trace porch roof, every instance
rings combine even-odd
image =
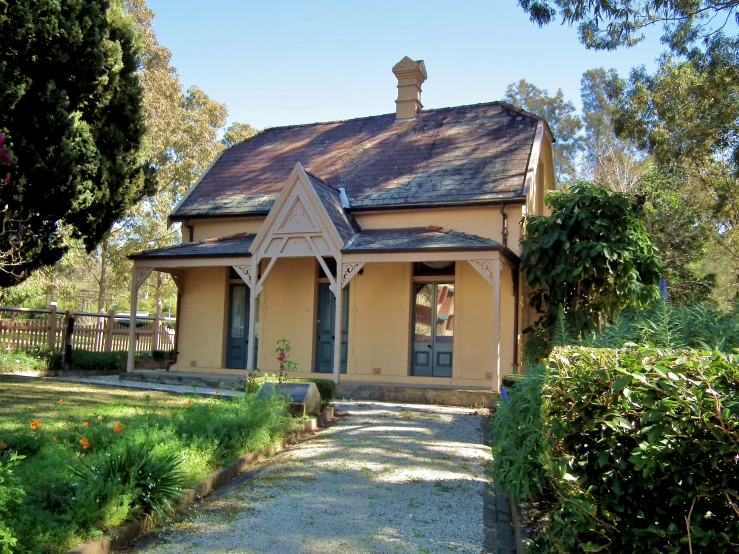
[[[129,256],[129,259],[138,260],[154,260],[176,258],[203,258],[237,256],[251,256],[249,249],[256,235],[254,234],[241,233],[236,235],[213,239],[209,239],[195,243],[191,243],[143,251]]]
[[[499,242],[479,236],[433,226],[428,227],[373,229],[362,230],[355,234],[342,251],[348,253],[372,252],[377,253],[388,252],[465,251],[489,251],[502,250],[506,247]]]

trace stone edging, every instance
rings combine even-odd
[[[179,509],[183,510],[228,482],[239,474],[248,470],[258,463],[265,461],[285,449],[285,447],[311,435],[319,428],[327,427],[334,418],[334,407],[330,407],[314,418],[305,422],[297,429],[289,433],[282,442],[266,447],[259,452],[252,452],[240,457],[227,467],[214,473],[209,477],[194,487],[183,491],[183,496],[177,505]],[[138,520],[123,526],[112,529],[100,539],[86,542],[67,552],[67,554],[109,554],[114,550],[128,545],[141,535],[152,530],[150,517],[146,516]]]
[[[529,539],[527,531],[522,527],[519,507],[517,503],[509,499],[510,507],[511,519],[514,532],[514,537],[516,549],[516,554],[526,554],[526,546],[524,542],[528,542]]]

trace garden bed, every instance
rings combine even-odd
[[[245,453],[256,452],[283,440],[296,424],[286,413],[282,398],[257,399],[254,394],[242,399],[192,396],[5,377],[0,383],[0,438],[3,448],[0,490],[0,551],[4,541],[18,540],[14,549],[53,553],[63,552],[87,540],[100,537],[108,530],[137,519],[143,512],[140,494],[165,497],[164,483],[169,483],[172,503],[180,496],[178,489],[192,487]],[[124,486],[116,485],[110,467],[130,458],[161,469],[173,455],[179,463],[176,480],[169,471],[148,481],[134,481]],[[26,457],[17,460],[10,474],[7,470],[14,451]],[[130,477],[130,467],[113,469],[124,474]],[[137,452],[138,444],[146,447]]]

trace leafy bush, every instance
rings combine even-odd
[[[131,405],[128,399],[122,405],[98,404],[95,410],[85,408],[85,395],[75,393],[58,398],[41,396],[36,415],[27,411],[23,422],[11,415],[0,413],[1,441],[7,444],[7,451],[21,450],[27,457],[16,469],[18,482],[31,484],[16,503],[4,502],[3,483],[0,483],[0,554],[5,525],[8,537],[18,538],[13,551],[48,553],[63,552],[113,526],[122,524],[143,513],[160,514],[170,509],[178,488],[191,486],[240,455],[263,448],[279,440],[293,424],[282,397],[209,398],[168,396],[158,405],[145,398],[143,405]],[[0,464],[0,480],[5,475]]]
[[[88,371],[98,371],[111,370],[122,371],[126,369],[127,352],[123,351],[105,352],[94,352],[78,349],[74,349],[72,352],[71,366],[76,369]]]
[[[10,373],[33,370],[34,371],[43,371],[49,369],[54,363],[54,352],[47,349],[36,347],[32,347],[27,349],[17,350],[7,348],[0,351],[0,374],[5,373]]]
[[[664,351],[653,348],[608,350],[573,347],[555,349],[550,359],[543,392],[542,426],[547,436],[544,444],[548,475],[555,489],[557,501],[545,529],[545,552],[679,552],[688,548],[715,553],[735,552],[739,537],[739,474],[736,461],[739,448],[739,365],[734,357],[717,352],[697,351]]]
[[[700,303],[690,306],[672,306],[662,300],[641,310],[631,309],[623,311],[609,324],[603,327],[600,333],[586,337],[585,344],[589,346],[618,348],[629,342],[639,344],[649,343],[662,348],[707,348],[727,352],[732,352],[739,347],[739,304],[731,312],[722,312],[705,303]]]
[[[493,472],[496,486],[500,487],[513,501],[529,500],[542,494],[548,489],[543,460],[543,441],[544,435],[541,420],[542,388],[544,367],[540,365],[530,366],[524,375],[507,384],[508,396],[507,400],[500,403],[491,422],[491,428],[493,439]]]
[[[0,452],[0,554],[9,554],[13,552],[18,540],[13,535],[13,531],[8,525],[10,522],[10,513],[11,509],[20,503],[20,499],[24,494],[23,488],[17,485],[16,481],[13,474],[13,468],[25,457],[5,449]]]
[[[168,350],[154,350],[151,354],[151,359],[155,361],[165,361],[174,360],[174,349]]]
[[[71,468],[73,474],[80,478],[83,489],[94,491],[98,506],[114,503],[118,506],[122,499],[137,511],[127,510],[127,516],[134,517],[139,511],[152,515],[161,515],[174,511],[175,502],[181,495],[180,488],[185,477],[180,469],[181,461],[176,452],[158,453],[154,451],[154,445],[125,443],[119,452],[109,453],[98,466],[86,464],[82,458],[82,465]],[[106,492],[100,494],[100,489]]]

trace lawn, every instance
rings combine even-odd
[[[177,489],[191,486],[239,455],[260,449],[280,439],[293,425],[282,398],[260,399],[253,395],[238,399],[174,394],[10,377],[1,377],[0,382],[0,531],[0,552],[14,543],[10,551],[61,552],[114,526],[151,511],[162,513],[176,497]]]

